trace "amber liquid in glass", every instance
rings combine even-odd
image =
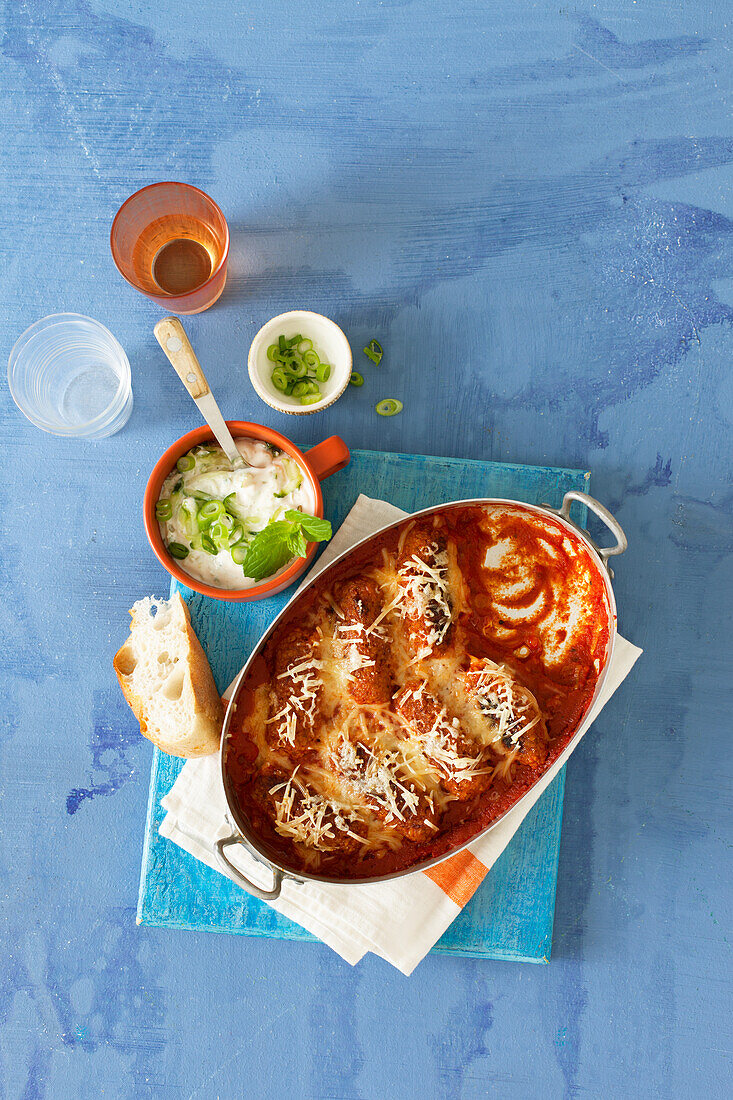
[[[151,273],[154,280],[164,292],[174,295],[186,294],[202,285],[210,276],[213,269],[212,256],[206,247],[197,240],[186,238],[174,238],[161,247],[153,259]]]
[[[143,290],[148,293],[162,293],[176,296],[189,293],[201,286],[209,279],[221,260],[221,247],[212,229],[203,221],[187,215],[169,215],[155,220],[147,227],[138,240],[133,251],[133,264]]]

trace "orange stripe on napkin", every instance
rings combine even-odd
[[[430,879],[457,905],[462,908],[470,899],[488,872],[488,868],[466,849],[432,868],[422,872]]]

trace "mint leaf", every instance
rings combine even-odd
[[[288,510],[285,514],[286,519],[298,524],[308,537],[310,541],[320,542],[329,540],[332,536],[332,527],[329,521],[318,517],[292,510]]]
[[[298,527],[288,539],[287,545],[293,556],[304,557],[307,553],[307,543],[301,530]]]
[[[293,555],[288,545],[288,541],[293,532],[293,524],[285,521],[276,521],[268,524],[264,529],[257,533],[250,544],[242,567],[244,575],[258,581],[270,576],[277,572]]]
[[[332,529],[329,521],[291,509],[286,511],[284,520],[271,521],[265,528],[257,533],[249,545],[242,567],[245,575],[257,581],[273,575],[293,557],[304,557],[307,553],[307,540],[319,542],[331,539]],[[232,512],[231,506],[227,509]]]

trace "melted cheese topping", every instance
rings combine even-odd
[[[489,743],[500,744],[507,749],[513,749],[518,746],[522,737],[543,720],[536,700],[528,689],[519,685],[507,667],[486,659],[473,666],[466,676],[470,697],[477,705],[482,715],[487,721]]]
[[[443,642],[452,623],[452,609],[447,587],[448,555],[446,550],[441,551],[435,543],[431,544],[432,564],[414,553],[398,571],[398,581],[403,597],[397,606],[402,617],[421,621],[426,634],[424,647],[425,652],[418,655],[418,659],[430,654],[434,648]]]
[[[281,795],[276,801],[276,830],[282,835],[291,838],[311,847],[329,850],[329,841],[335,839],[334,828],[360,842],[364,839],[350,829],[350,824],[358,816],[348,807],[309,790],[298,774],[297,766],[289,779],[270,788],[270,795]]]
[[[277,723],[277,731],[281,740],[294,745],[299,715],[306,718],[312,725],[315,715],[318,689],[323,686],[319,674],[322,664],[314,655],[293,662],[277,679],[291,679],[294,683],[294,687],[281,710],[268,720],[268,724]]]
[[[493,769],[480,767],[482,761],[479,745],[476,756],[468,756],[459,752],[454,742],[461,731],[461,723],[457,717],[450,718],[445,705],[436,716],[431,726],[425,731],[420,730],[415,724],[403,719],[408,732],[427,760],[433,763],[442,776],[458,784],[466,781],[480,774],[487,774]],[[422,681],[416,689],[409,689],[400,696],[401,705],[412,699],[419,702],[426,685],[426,681]]]

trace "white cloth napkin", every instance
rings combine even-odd
[[[343,886],[284,880],[280,898],[270,905],[311,932],[353,965],[371,950],[408,976],[453,921],[507,845],[528,812],[571,755],[568,748],[524,799],[486,836],[435,868],[383,883]],[[219,755],[188,761],[162,803],[167,812],[158,831],[215,870],[222,872],[213,851],[217,840],[232,833],[220,774]],[[304,585],[338,555],[375,530],[407,514],[387,503],[361,496],[307,578]],[[582,725],[583,734],[640,657],[641,650],[617,636],[614,654],[600,697]],[[265,888],[271,885],[270,873],[241,847],[229,847],[227,855],[244,873]]]

